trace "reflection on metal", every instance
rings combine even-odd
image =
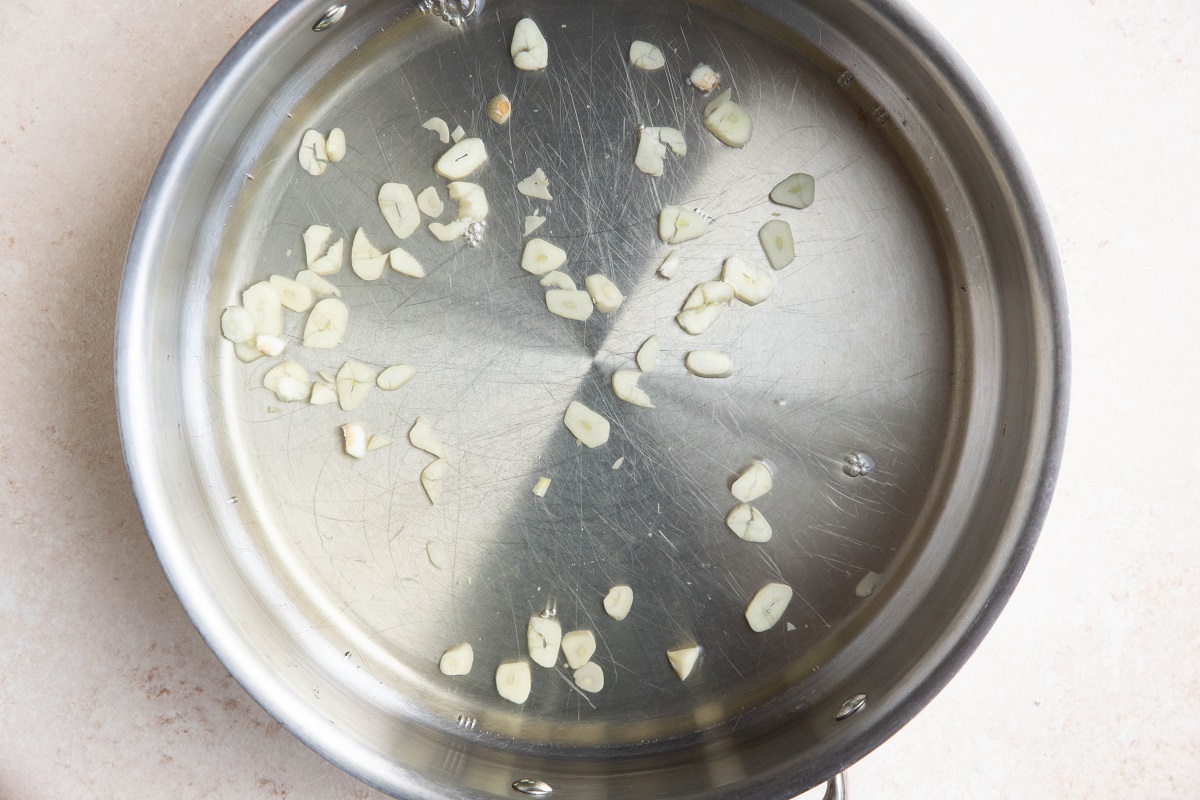
[[[835,715],[836,720],[843,720],[862,710],[866,706],[867,695],[859,693],[853,696],[844,702]]]
[[[542,797],[547,796],[553,793],[553,788],[543,781],[528,779],[516,780],[512,785],[513,789],[527,795],[537,797]]]
[[[314,24],[312,28],[313,32],[321,32],[329,29],[338,24],[343,18],[347,8],[346,3],[331,5],[318,20]]]

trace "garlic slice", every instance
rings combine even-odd
[[[400,239],[405,239],[412,235],[420,224],[420,213],[414,194],[408,185],[389,182],[382,185],[377,196],[377,205],[393,233]]]
[[[234,351],[237,358],[243,363],[251,363],[265,356],[257,349],[254,338],[247,341],[239,342],[234,344]]]
[[[370,241],[362,228],[358,228],[353,239],[351,254],[351,267],[355,274],[364,280],[372,281],[378,279],[382,274],[388,260],[388,256],[375,247]]]
[[[489,207],[485,192],[478,184],[460,181],[448,183],[448,191],[450,199],[458,202],[458,211],[457,216],[458,220],[481,221],[488,217]]]
[[[394,365],[386,368],[376,378],[376,386],[384,391],[394,391],[405,385],[415,374],[414,368],[408,365]]]
[[[443,144],[448,144],[450,141],[450,131],[447,123],[439,117],[433,117],[423,123],[421,127],[436,133]]]
[[[548,310],[552,313],[564,318],[579,321],[587,320],[592,314],[594,307],[591,297],[586,291],[576,290],[552,289],[547,291],[545,299]]]
[[[678,323],[688,334],[697,335],[707,331],[734,298],[734,288],[721,281],[706,281],[697,285],[689,295],[680,313],[675,317]]]
[[[324,173],[328,165],[328,157],[325,137],[317,131],[309,129],[303,136],[298,153],[298,159],[301,167],[312,176],[318,176]]]
[[[512,105],[510,100],[505,94],[501,93],[492,98],[489,102],[487,108],[487,115],[492,122],[499,125],[503,125],[510,117],[512,109]]]
[[[660,212],[658,223],[658,233],[661,240],[668,244],[677,244],[697,238],[705,233],[709,225],[709,221],[695,211],[677,206],[666,206]]]
[[[366,453],[366,444],[367,438],[363,425],[356,422],[343,424],[342,429],[344,440],[344,448],[346,453],[351,456],[358,459],[364,458]]]
[[[423,416],[418,416],[408,434],[409,440],[413,446],[444,460],[447,454],[444,447],[433,432],[431,427]]]
[[[793,596],[793,591],[791,587],[780,583],[768,583],[757,592],[750,602],[745,612],[745,616],[752,630],[760,633],[770,629],[777,623],[785,612]]]
[[[336,386],[340,408],[346,412],[357,408],[375,384],[376,374],[370,367],[357,361],[347,360],[340,368],[336,378]]]
[[[870,596],[874,591],[883,582],[883,575],[869,570],[856,586],[855,591],[856,596],[862,598]]]
[[[600,446],[607,442],[610,432],[610,424],[605,418],[578,401],[572,401],[568,406],[564,415],[564,424],[580,443],[590,448]]]
[[[771,527],[761,512],[745,503],[740,503],[731,510],[726,518],[727,525],[736,535],[747,541],[759,543],[769,541],[772,535]]]
[[[303,270],[296,274],[296,282],[309,288],[314,294],[325,295],[341,296],[341,291],[335,286],[316,273],[311,270]]]
[[[761,461],[753,461],[732,484],[731,493],[738,500],[744,503],[749,503],[770,492],[773,485],[773,476],[769,467]]]
[[[577,687],[589,693],[596,693],[604,689],[604,674],[602,668],[593,662],[589,662],[582,665],[573,672],[573,679]]]
[[[327,252],[309,265],[309,270],[321,276],[330,275],[338,273],[342,266],[344,250],[344,239],[338,239],[335,243],[329,246]]]
[[[811,175],[804,173],[794,173],[782,181],[773,188],[769,195],[770,200],[778,204],[799,209],[805,209],[813,204],[815,197],[815,178]]]
[[[269,283],[275,288],[279,295],[281,304],[290,310],[297,312],[305,312],[311,308],[313,301],[313,292],[310,288],[293,280],[280,275],[272,275],[269,279]]]
[[[426,554],[431,565],[440,570],[444,569],[449,563],[448,555],[445,546],[441,541],[431,540],[426,543]]]
[[[420,481],[431,503],[436,504],[442,493],[444,479],[449,463],[443,458],[438,458],[427,465],[420,474]]]
[[[495,681],[498,694],[503,698],[517,704],[522,704],[527,700],[531,690],[531,673],[529,665],[523,661],[503,663],[496,668]]]
[[[310,393],[309,382],[309,374],[303,366],[294,361],[285,361],[275,366],[264,375],[263,380],[264,387],[275,394],[281,402],[295,402],[306,399]]]
[[[647,408],[654,408],[646,392],[637,386],[638,379],[641,377],[641,373],[635,370],[617,370],[612,375],[611,382],[614,393],[619,399],[634,405]]]
[[[663,174],[665,157],[668,149],[678,156],[686,155],[687,149],[683,134],[676,129],[667,127],[644,127],[639,130],[638,144],[635,156],[635,166],[642,172],[657,178]]]
[[[721,280],[733,287],[736,299],[751,306],[756,305],[769,297],[774,290],[774,282],[769,272],[736,256],[729,256],[724,263]]]
[[[752,135],[753,127],[751,117],[745,109],[730,99],[731,90],[725,90],[705,108],[703,124],[718,140],[731,147],[740,148],[747,144]]]
[[[326,142],[326,150],[329,162],[336,163],[342,161],[346,154],[347,150],[346,140],[344,132],[341,128],[333,128],[328,135]]]
[[[540,285],[574,292],[577,288],[574,282],[569,276],[562,272],[555,270],[545,274],[539,282]]]
[[[439,241],[446,242],[463,237],[466,234],[468,226],[472,223],[468,220],[462,219],[458,219],[446,224],[435,222],[429,224],[428,229]]]
[[[466,135],[464,130],[461,125],[457,125],[450,135],[451,139],[454,143],[460,142]]]
[[[562,636],[561,647],[568,666],[573,669],[578,669],[590,661],[596,650],[597,645],[594,633],[590,630],[574,630]]]
[[[541,168],[537,168],[530,176],[518,182],[517,187],[518,192],[531,198],[549,201],[553,199],[549,192],[548,188],[549,182],[547,177]]]
[[[686,680],[693,670],[698,660],[700,653],[700,648],[694,644],[683,648],[667,651],[666,655],[672,667],[681,681]]]
[[[658,363],[658,358],[661,346],[659,336],[656,334],[648,338],[639,349],[636,355],[636,361],[640,370],[644,373],[652,372],[657,369]]]
[[[441,156],[435,164],[434,168],[437,173],[448,180],[460,180],[467,177],[484,163],[488,158],[484,142],[478,138],[467,138],[455,144]]]
[[[667,279],[671,279],[677,274],[680,261],[678,251],[672,250],[667,255],[661,263],[657,271],[660,276]]]
[[[372,434],[368,437],[367,448],[368,452],[377,450],[392,444],[394,442],[389,438],[379,434]]]
[[[521,265],[524,270],[535,275],[543,275],[555,270],[566,262],[566,254],[564,250],[551,243],[539,238],[534,238],[527,242],[523,251]]]
[[[599,274],[593,274],[585,277],[585,286],[597,310],[603,313],[610,313],[618,309],[625,298],[616,285],[606,276]]]
[[[282,308],[279,293],[269,282],[263,281],[249,286],[242,294],[242,306],[251,318],[255,335],[282,336]]]
[[[614,470],[619,470],[622,466],[625,460],[625,456],[621,456],[615,461],[613,463],[611,468]]]
[[[441,657],[439,663],[439,668],[442,673],[448,676],[460,676],[469,674],[473,665],[473,647],[468,643],[461,643],[446,650]]]
[[[337,397],[336,390],[333,384],[325,382],[316,382],[312,386],[309,398],[310,405],[329,405],[337,402]]]
[[[419,210],[426,215],[432,218],[436,218],[442,214],[444,210],[444,204],[439,194],[436,186],[429,186],[420,192],[415,199]]]
[[[534,71],[546,68],[548,61],[548,45],[542,33],[534,21],[529,18],[522,18],[515,27],[511,42],[510,51],[514,65],[519,69],[526,71]]]
[[[701,92],[706,94],[717,88],[720,82],[720,75],[711,67],[703,62],[700,62],[692,71],[688,79],[688,83]]]
[[[732,374],[732,363],[730,358],[726,353],[713,350],[699,350],[689,352],[685,359],[685,366],[687,370],[697,377],[708,378],[725,378]]]
[[[226,308],[222,314],[220,321],[222,336],[233,343],[245,342],[255,338],[254,322],[250,314],[242,306],[231,306]]]
[[[392,270],[406,276],[416,278],[424,278],[426,274],[421,264],[411,255],[401,248],[398,247],[391,250],[388,255],[388,260]]]
[[[635,39],[631,44],[629,54],[629,60],[632,66],[648,71],[657,70],[665,66],[665,57],[661,49],[651,43]]]
[[[551,483],[551,479],[543,476],[538,478],[532,490],[532,492],[535,496],[545,498]]]
[[[533,232],[546,222],[546,218],[544,216],[536,215],[525,216],[524,231],[524,235],[528,235]]]
[[[315,224],[308,227],[302,235],[306,261],[306,266],[310,266],[322,255],[332,236],[332,229],[327,226]]]
[[[625,619],[631,609],[634,597],[633,590],[627,585],[614,585],[604,598],[603,605],[606,612],[613,619],[619,621]]]
[[[529,650],[530,658],[539,665],[546,668],[551,668],[555,666],[562,639],[561,625],[556,619],[539,616],[535,616],[530,618],[527,628],[527,645]]]
[[[759,232],[759,239],[769,262],[775,270],[780,270],[791,264],[795,258],[795,248],[792,230],[788,222],[782,219],[770,220],[763,225]]]
[[[270,357],[276,357],[282,354],[286,347],[286,343],[281,337],[266,335],[258,335],[255,339],[255,346],[258,351],[264,355]]]

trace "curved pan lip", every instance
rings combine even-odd
[[[443,793],[346,735],[332,731],[327,720],[277,682],[273,671],[237,631],[188,555],[172,511],[159,490],[161,478],[143,456],[160,445],[140,422],[147,412],[137,390],[142,384],[146,300],[156,264],[155,256],[167,238],[175,205],[188,170],[226,98],[237,92],[250,65],[268,54],[273,32],[311,23],[327,5],[323,0],[282,0],[267,11],[228,52],[198,92],[169,140],[144,196],[128,250],[118,304],[115,346],[115,388],[123,451],[143,521],[170,584],[196,628],[233,677],[270,714],[316,752],[376,788],[393,793],[421,785],[421,797],[457,800],[467,795]],[[1070,359],[1066,292],[1050,222],[1029,168],[1003,118],[968,67],[935,30],[902,0],[861,0],[909,39],[945,79],[988,141],[1007,178],[1036,269],[1035,277],[1046,304],[1053,384],[1048,389],[1043,455],[1036,479],[1026,478],[1031,490],[1021,530],[988,600],[974,616],[959,620],[943,635],[954,642],[942,659],[893,711],[835,750],[838,770],[853,764],[898,731],[951,680],[986,635],[1015,588],[1028,561],[1049,508],[1062,456],[1068,414]]]

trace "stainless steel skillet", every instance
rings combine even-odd
[[[1048,502],[1066,418],[1066,316],[1056,258],[1040,201],[1002,123],[956,59],[903,7],[884,1],[651,3],[530,0],[449,7],[403,3],[279,3],[220,64],[177,129],[147,194],[129,253],[117,335],[117,391],[127,459],[148,530],[176,592],[210,645],[254,697],[310,746],[369,783],[403,798],[492,798],[550,791],[566,798],[787,798],[830,778],[894,733],[946,682],[983,635],[1020,576]],[[429,167],[445,147],[419,125],[435,114],[485,139],[492,159],[478,175],[492,206],[479,248],[415,236],[404,245],[426,265],[426,279],[334,277],[352,314],[343,347],[324,353],[299,347],[303,315],[289,315],[289,356],[333,372],[348,357],[377,367],[411,362],[419,376],[399,393],[374,395],[356,412],[281,403],[260,386],[270,363],[240,364],[219,336],[219,315],[249,283],[302,269],[301,231],[318,222],[395,246],[374,201],[381,182],[438,183]],[[763,305],[730,309],[701,344],[731,354],[735,376],[706,382],[685,373],[682,357],[699,344],[672,321],[689,289],[734,254],[762,262],[756,231],[777,212],[795,229],[798,257]],[[535,669],[532,697],[520,707],[497,697],[491,678],[498,662],[525,657],[525,620],[552,610],[566,629],[594,629],[607,686],[596,696],[576,691],[565,668]],[[572,277],[605,273],[627,294],[621,310],[577,323],[546,315],[541,287],[519,268],[523,217],[540,207],[548,218],[537,234],[565,248]],[[734,152],[699,125],[706,100],[682,79],[700,60],[713,65],[756,119],[751,144]],[[776,532],[761,546],[736,539],[724,525],[731,479],[755,457],[778,466],[773,492],[756,502]],[[654,269],[669,249],[656,239],[654,217],[666,202],[698,207],[715,219],[711,233],[682,247],[680,276],[664,282]],[[416,414],[431,420],[453,457],[443,502],[431,507],[415,478],[428,458],[402,441]],[[640,410],[614,399],[608,381],[652,332],[663,337],[662,367],[641,380],[658,407]],[[638,124],[680,127],[690,148],[656,180],[635,171],[631,158]],[[317,179],[299,171],[294,152],[305,129],[345,129],[351,152]],[[512,28],[523,15],[536,19],[549,40],[551,66],[541,74],[515,71],[507,50]],[[768,580],[788,583],[796,594],[779,626],[756,635],[741,617],[749,597]],[[574,398],[610,417],[614,435],[602,449],[580,448],[560,420]],[[398,442],[357,462],[340,453],[338,426],[352,417]],[[817,176],[818,202],[800,212],[766,202],[774,183],[796,170]],[[462,679],[439,674],[437,655],[460,640],[474,644],[475,669]],[[662,45],[668,65],[656,74],[630,70],[626,54],[633,38]],[[617,582],[635,586],[635,611],[620,624],[605,616],[599,600]],[[705,648],[696,673],[681,683],[663,653],[692,642]],[[551,176],[552,203],[533,202],[513,187],[538,166]],[[484,117],[486,101],[501,90],[513,99],[513,120],[499,128]],[[445,546],[449,563],[439,571],[425,556],[430,540]],[[554,478],[544,501],[528,491],[541,474]],[[871,595],[856,591],[869,572],[883,577]]]

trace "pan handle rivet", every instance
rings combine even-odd
[[[866,705],[867,699],[867,695],[860,693],[851,697],[843,703],[835,715],[835,719],[839,721],[843,720],[862,710]]]
[[[515,780],[511,787],[518,792],[531,796],[538,797],[543,797],[548,796],[554,792],[553,788],[543,781],[528,779]]]
[[[341,21],[348,5],[341,3],[330,6],[314,24],[311,29],[315,32],[321,32],[333,27]]]

